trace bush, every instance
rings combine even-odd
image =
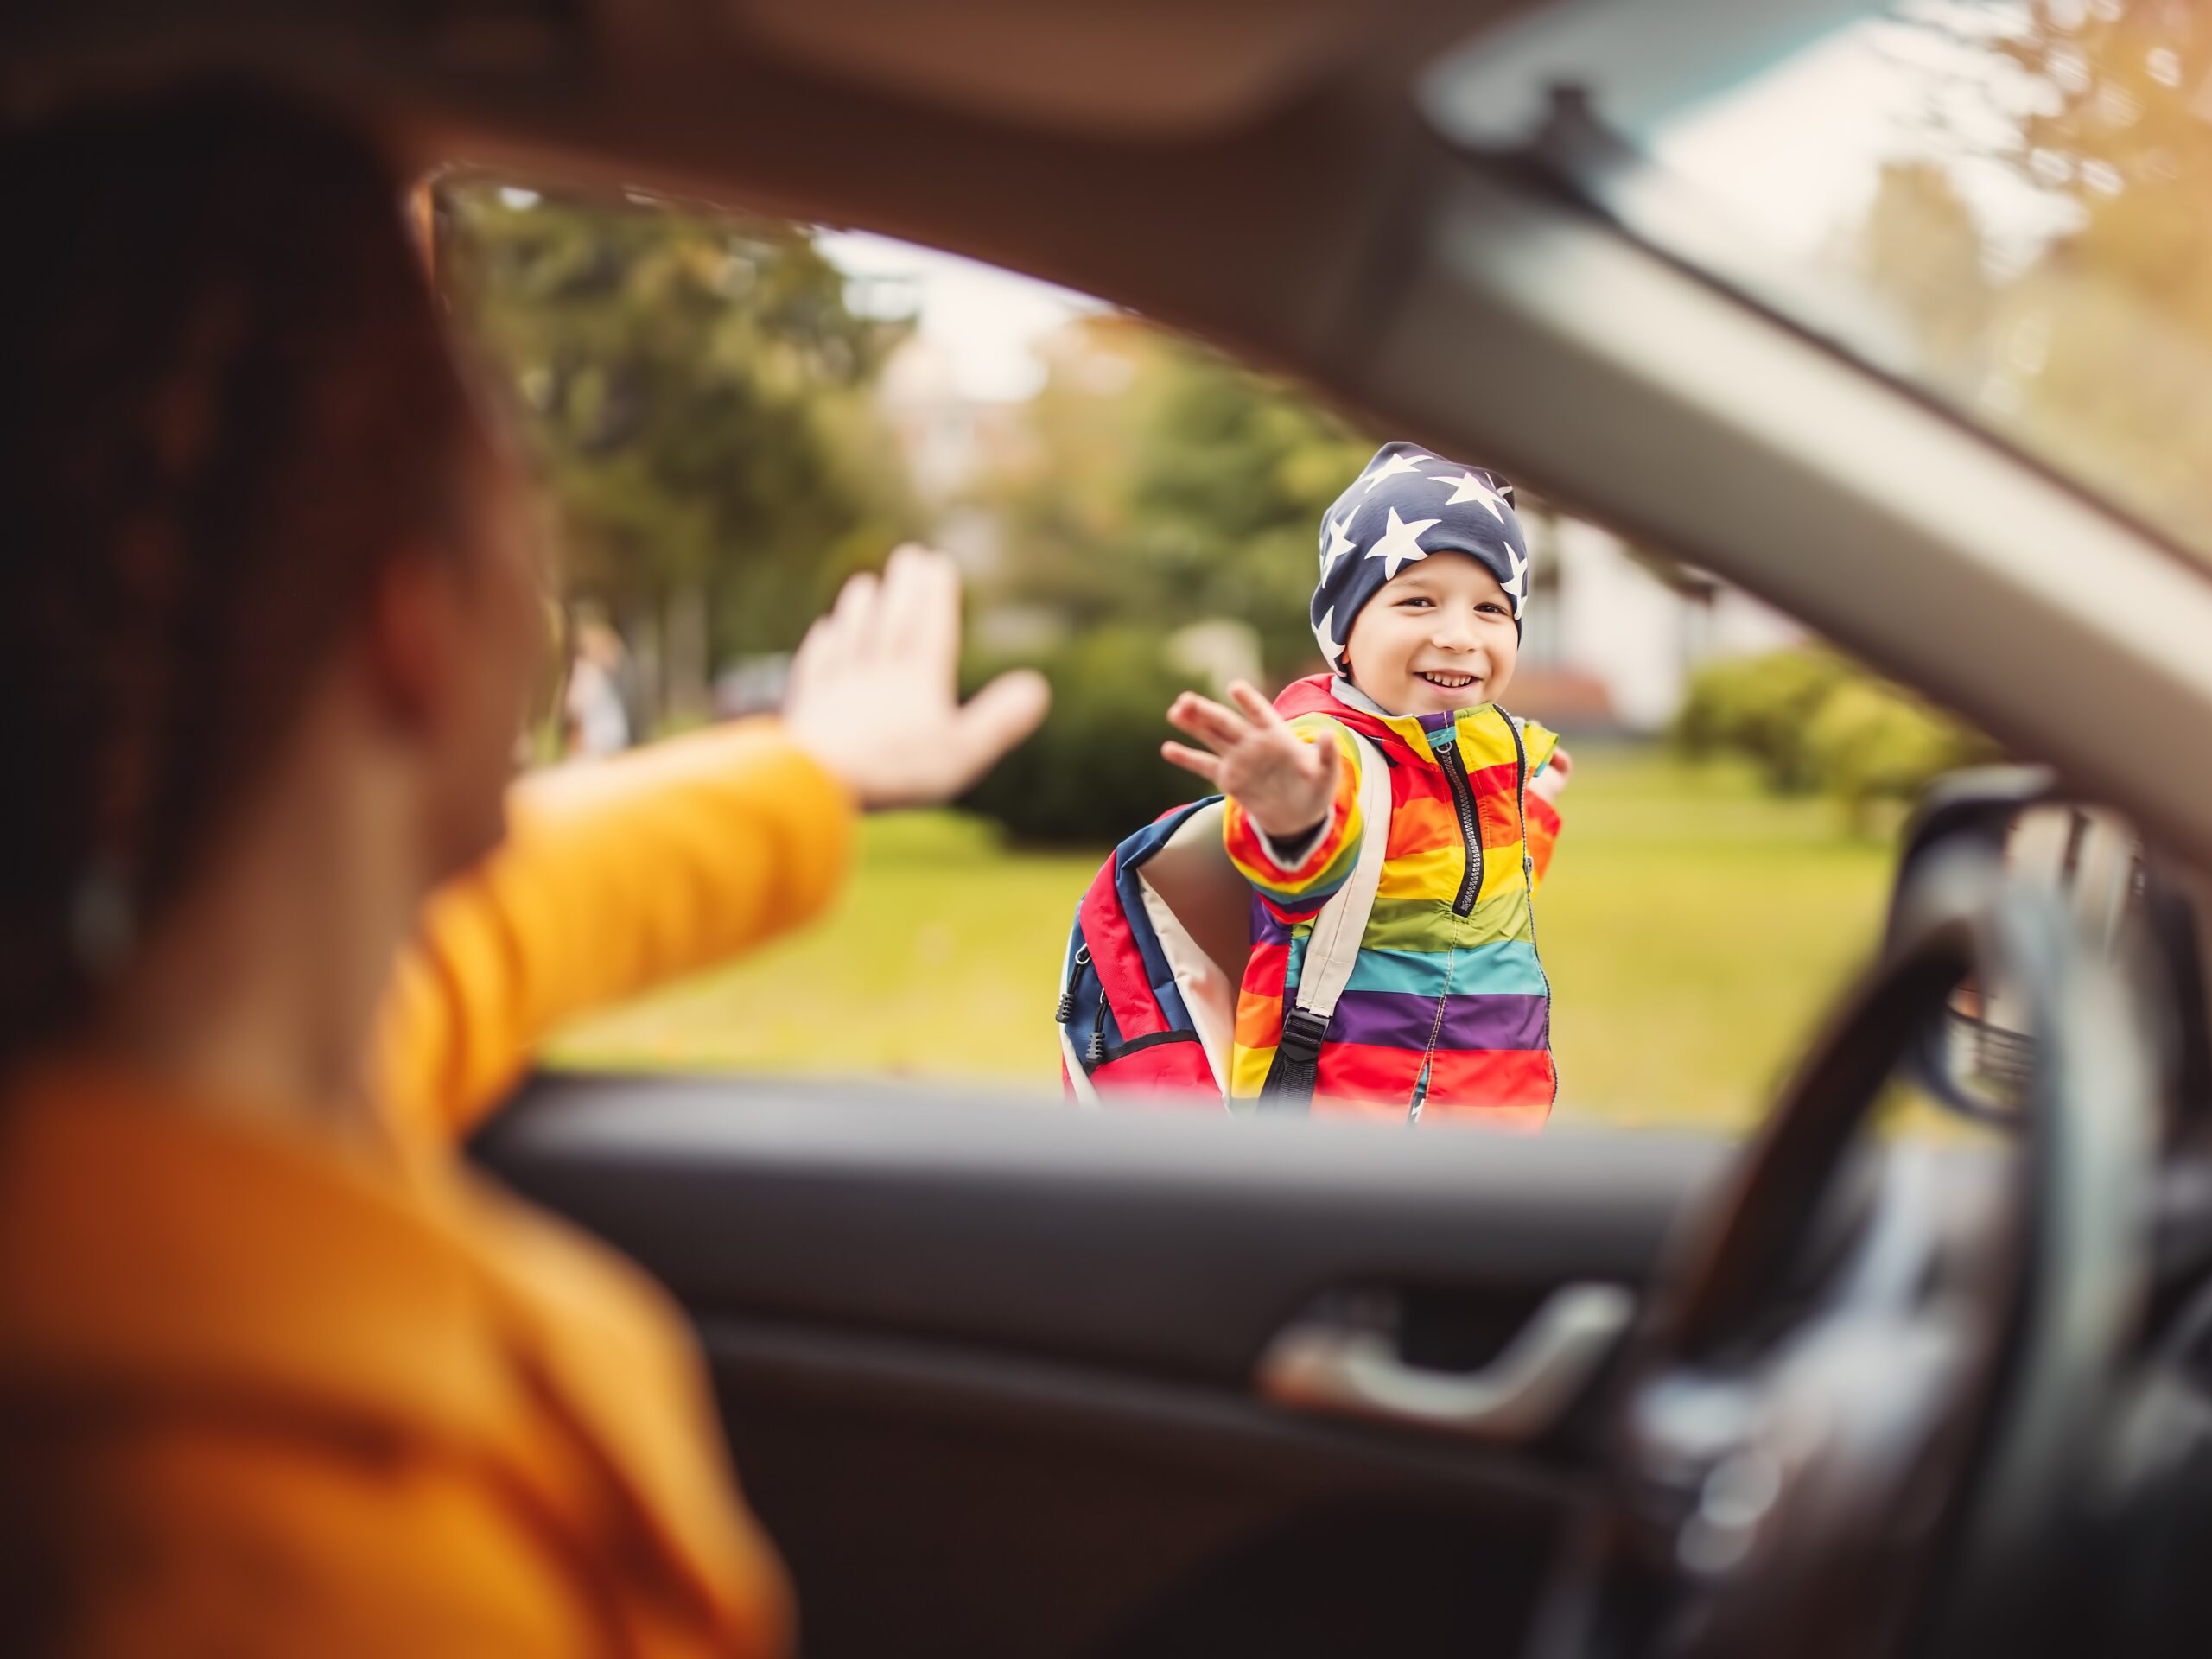
[[[1727,752],[1744,754],[1755,760],[1769,786],[1783,793],[1806,793],[1819,786],[1818,767],[1806,744],[1814,719],[1828,697],[1853,671],[1840,659],[1827,652],[1794,650],[1713,663],[1699,671],[1693,679],[1674,728],[1678,744],[1694,758]]]
[[[1163,717],[1170,701],[1190,683],[1164,661],[1160,639],[1136,628],[1096,629],[1073,641],[1038,665],[1052,685],[1053,702],[1043,727],[970,791],[963,804],[999,821],[1017,840],[1038,843],[1111,844],[1170,808],[1206,792],[1202,783],[1159,758],[1160,742],[1174,735]],[[970,681],[976,685],[1008,664],[977,664]]]
[[[1878,800],[1913,801],[1942,773],[1998,758],[1995,746],[1976,731],[1952,717],[1936,712],[1885,683],[1868,678],[1838,684],[1819,709],[1806,735],[1806,744],[1824,791],[1842,803],[1855,826],[1864,828],[1871,806]]]
[[[1781,792],[1822,791],[1842,803],[1855,824],[1864,825],[1869,808],[1878,800],[1911,801],[1942,772],[1999,758],[1995,744],[1966,722],[1931,709],[1906,692],[1827,652],[1797,650],[1713,664],[1696,674],[1674,728],[1677,744],[1694,756],[1735,752],[1753,760],[1769,786]]]

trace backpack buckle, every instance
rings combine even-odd
[[[1285,1018],[1278,1046],[1279,1054],[1293,1064],[1309,1068],[1317,1065],[1330,1020],[1306,1010],[1294,1008]]]

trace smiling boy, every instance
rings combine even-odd
[[[1323,518],[1312,623],[1331,671],[1293,683],[1272,705],[1247,683],[1228,688],[1233,708],[1185,692],[1169,708],[1168,721],[1205,747],[1167,742],[1162,753],[1225,793],[1224,836],[1230,859],[1255,890],[1252,950],[1241,982],[1230,1096],[1263,1103],[1287,1066],[1313,1068],[1313,1110],[1408,1119],[1452,1117],[1534,1127],[1547,1118],[1558,1088],[1550,1049],[1550,988],[1536,953],[1534,902],[1560,824],[1554,802],[1570,766],[1553,733],[1509,714],[1500,702],[1514,675],[1527,593],[1528,548],[1506,484],[1407,443],[1386,444]],[[1296,1014],[1287,1025],[1313,919],[1351,873],[1365,834],[1357,790],[1362,765],[1387,764],[1392,805],[1380,883],[1348,983],[1324,1028]]]

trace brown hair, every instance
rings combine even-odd
[[[395,549],[448,538],[461,507],[472,413],[404,223],[402,180],[378,147],[333,116],[264,91],[224,83],[72,112],[0,137],[0,202],[12,244],[0,264],[0,759],[10,779],[0,819],[0,1058],[51,1035],[84,1011],[127,923],[143,931],[179,894],[230,809],[276,753],[290,717]]]

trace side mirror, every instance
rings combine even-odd
[[[1951,773],[1931,788],[1908,823],[1891,903],[1888,934],[1893,939],[1924,882],[1940,880],[1961,852],[2001,865],[2008,879],[2046,887],[2062,894],[2092,941],[2112,953],[2148,950],[2158,960],[2173,995],[2172,1025],[2180,1040],[2178,1081],[2184,1105],[2212,1102],[2212,1055],[2196,908],[2178,884],[2168,878],[2132,825],[2117,813],[2068,798],[2047,767],[1999,766]],[[2017,995],[2004,984],[1967,981],[1954,990],[1946,1018],[1928,1033],[1914,1069],[1935,1096],[1967,1116],[2010,1121],[2035,1058],[2035,1040]]]

